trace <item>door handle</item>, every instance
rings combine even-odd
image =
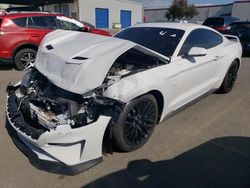
[[[37,34],[31,34],[31,37],[39,37],[39,35]]]
[[[216,61],[219,59],[219,56],[215,56],[213,60]]]

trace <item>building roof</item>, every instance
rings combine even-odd
[[[141,6],[143,6],[143,4],[142,3],[129,0],[118,0],[118,1],[126,3],[133,4]]]
[[[56,13],[40,12],[24,12],[22,13],[13,13],[5,14],[1,15],[0,13],[0,17],[9,18],[16,18],[23,17],[38,16],[59,16],[64,15],[60,13]]]
[[[0,0],[0,3],[5,4],[10,4],[25,5],[44,5],[51,4],[66,3],[71,3],[75,1],[71,0],[34,0],[36,1],[32,0]]]
[[[229,6],[234,4],[243,3],[250,3],[250,0],[235,0],[234,2],[225,4],[196,4],[196,7],[199,8],[203,8],[216,7]],[[153,7],[145,7],[145,11],[160,10],[165,10],[169,8],[169,6],[159,6],[155,7],[155,6]]]

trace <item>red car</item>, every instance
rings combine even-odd
[[[89,27],[78,21],[64,16],[60,14],[42,13],[15,13],[0,15],[0,63],[2,64],[13,63],[15,68],[19,70],[23,70],[32,63],[34,63],[36,55],[36,52],[41,41],[46,34],[54,30],[59,29],[72,30],[76,31],[89,32],[103,35],[107,36],[111,36],[108,32]]]
[[[91,24],[87,22],[80,22],[85,26],[83,27],[87,29],[85,30],[91,31],[89,32],[93,33],[106,36],[110,36],[112,35],[108,32],[100,29],[94,28],[96,27]]]

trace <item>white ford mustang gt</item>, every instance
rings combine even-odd
[[[210,92],[226,93],[231,91],[235,83],[240,65],[242,52],[241,45],[237,37],[229,36],[224,36],[214,30],[204,26],[189,24],[165,23],[157,23],[153,24],[143,24],[123,30],[113,37],[107,37],[84,33],[57,30],[47,35],[39,48],[35,65],[24,77],[20,83],[15,85],[7,85],[7,108],[8,130],[14,142],[29,158],[31,163],[38,168],[57,173],[68,174],[76,174],[96,164],[102,160],[102,154],[104,146],[110,151],[112,146],[121,151],[131,151],[137,149],[147,142],[153,131],[155,126],[171,115],[191,102]]]

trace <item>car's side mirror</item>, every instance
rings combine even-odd
[[[90,28],[86,26],[85,26],[81,28],[81,31],[86,32],[90,32]]]
[[[207,54],[207,50],[205,48],[197,47],[192,47],[188,53],[187,56],[191,57],[195,57],[206,56]]]

